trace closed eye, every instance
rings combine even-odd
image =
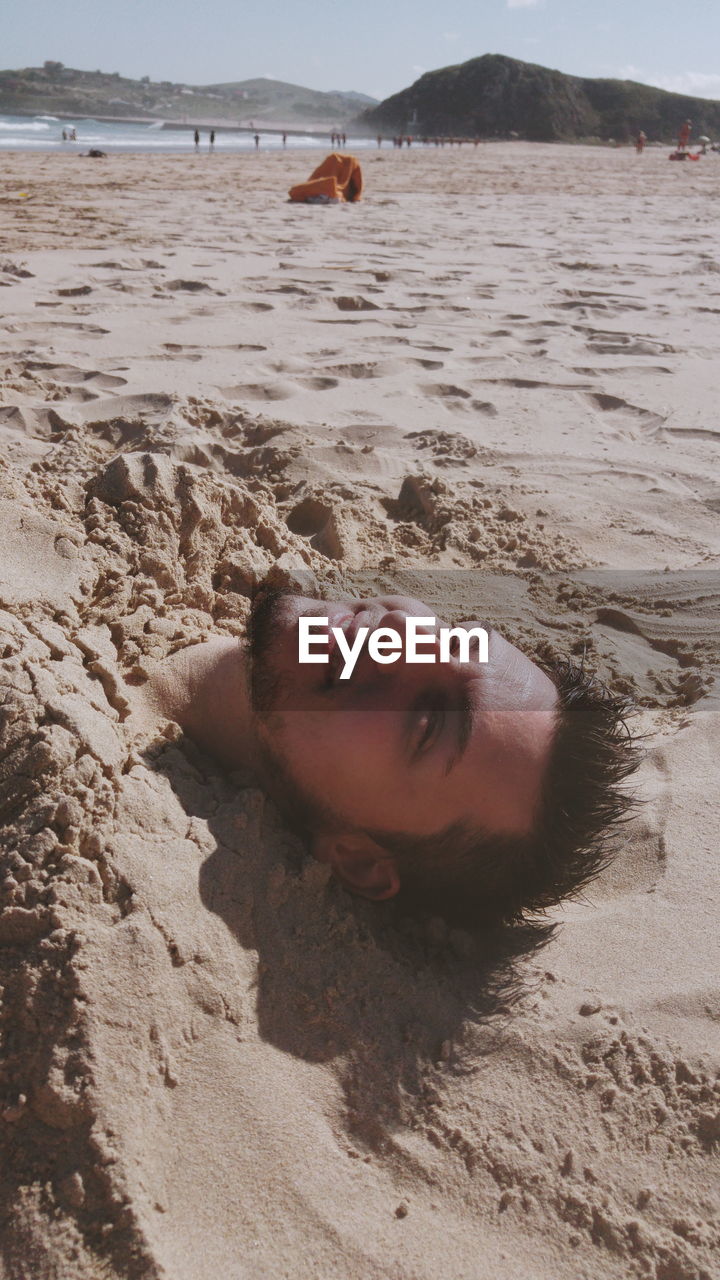
[[[413,760],[417,760],[430,749],[438,740],[444,727],[446,714],[446,699],[441,694],[421,695],[414,705],[412,716],[411,734],[412,752]]]

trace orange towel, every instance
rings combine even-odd
[[[308,181],[294,186],[289,193],[290,200],[300,202],[319,197],[330,200],[358,201],[361,197],[363,183],[361,167],[354,156],[331,152],[315,170]]]

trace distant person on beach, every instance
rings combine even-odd
[[[210,131],[209,140],[209,145],[211,152],[214,148],[215,144],[215,131],[214,129]]]
[[[646,134],[641,130],[638,134],[636,140],[636,152],[641,155],[643,151],[646,144],[647,138]]]
[[[689,144],[692,125],[692,121],[690,119],[686,119],[684,123],[681,125],[678,136],[678,150],[682,151],[686,150]]]
[[[196,151],[199,147],[200,140],[200,136],[199,131],[195,128],[194,135],[194,142]]]
[[[63,127],[62,134],[62,140],[67,142],[68,138],[67,130]]]
[[[607,860],[607,837],[627,813],[630,802],[621,784],[637,765],[637,751],[625,729],[626,704],[570,660],[541,667],[485,623],[468,622],[447,629],[422,602],[404,597],[322,601],[261,587],[254,597],[247,639],[220,637],[173,653],[152,674],[146,693],[157,712],[176,721],[193,740],[232,770],[248,771],[273,798],[318,860],[328,864],[347,890],[377,902],[399,894],[433,914],[489,927],[521,920],[579,891]],[[305,664],[300,661],[299,638],[312,625],[316,656]],[[426,661],[420,664],[402,651],[410,634],[421,638]],[[357,653],[351,679],[342,678],[349,651]]]
[[[260,135],[257,133],[255,133],[254,137],[255,147],[257,151],[259,149],[260,139]]]
[[[284,131],[282,134],[282,144],[283,148],[286,148],[287,142],[287,135]]]
[[[378,134],[377,137],[377,146],[379,150],[382,146],[382,142],[383,140],[382,135]]]

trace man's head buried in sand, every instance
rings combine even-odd
[[[254,598],[247,643],[221,639],[181,651],[155,682],[160,704],[202,746],[232,767],[249,767],[320,861],[326,862],[349,891],[378,902],[395,896],[450,919],[486,925],[515,921],[579,891],[605,862],[608,836],[626,812],[630,801],[620,785],[636,766],[637,755],[623,723],[627,706],[573,663],[544,670],[486,623],[461,623],[461,627],[485,627],[488,661],[471,645],[469,661],[455,640],[440,660],[438,621],[423,639],[422,652],[435,660],[407,662],[405,647],[393,662],[374,662],[365,643],[349,679],[343,679],[332,628],[340,629],[349,645],[364,626],[370,635],[384,627],[404,642],[410,618],[431,617],[433,611],[417,600],[399,596],[339,602],[313,600],[264,588]],[[330,662],[299,662],[300,619],[327,617],[324,647]],[[322,628],[313,623],[318,652],[323,650]]]

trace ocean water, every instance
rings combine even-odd
[[[0,115],[0,151],[82,152],[92,147],[111,152],[145,152],[175,154],[194,152],[193,125],[177,129],[164,129],[158,124],[109,123],[86,119],[61,120],[49,115],[30,117]],[[215,149],[218,153],[251,151],[255,149],[253,132],[239,131],[217,131]],[[287,149],[310,148],[330,150],[330,130],[325,134],[287,135]],[[279,134],[259,130],[261,150],[282,150],[282,140]],[[348,137],[346,147],[350,150],[359,150],[375,144],[373,139]],[[77,132],[77,142],[62,142],[62,130],[74,127]],[[209,126],[200,129],[201,138],[200,149],[207,150],[209,145]]]

